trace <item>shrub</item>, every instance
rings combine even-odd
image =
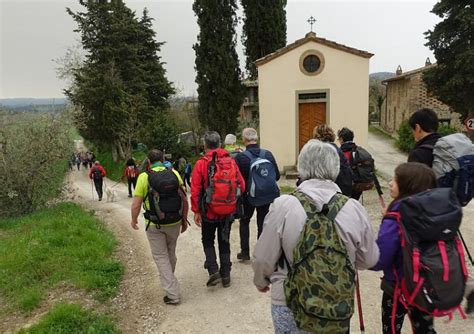
[[[66,115],[62,114],[36,115],[24,114],[12,123],[5,119],[0,119],[0,185],[0,216],[8,216],[28,213],[43,206],[60,194],[65,175],[67,171],[67,161],[72,151],[71,126]]]
[[[401,150],[405,152],[409,152],[413,149],[415,145],[415,141],[412,134],[412,130],[407,121],[402,122],[402,123],[397,131],[398,135],[397,145]],[[438,129],[438,133],[442,136],[444,136],[458,132],[453,128],[446,124],[441,124]]]

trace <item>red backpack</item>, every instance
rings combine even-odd
[[[126,176],[129,178],[134,178],[138,177],[138,171],[136,167],[134,166],[127,166],[126,171]]]
[[[229,156],[217,158],[217,154],[215,151],[212,158],[208,164],[208,186],[205,190],[205,210],[209,209],[216,214],[224,216],[236,214],[238,203],[242,193],[241,185],[238,179],[238,167],[233,159]]]

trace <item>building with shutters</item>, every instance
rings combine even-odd
[[[368,107],[369,61],[373,54],[337,43],[317,36],[314,32],[310,32],[303,38],[256,61],[258,72],[258,89],[260,145],[272,151],[276,158],[281,169],[286,170],[294,169],[301,148],[311,138],[315,126],[326,123],[336,131],[344,126],[352,129],[355,133],[355,141],[363,146],[367,144],[368,128]]]

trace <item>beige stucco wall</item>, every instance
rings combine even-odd
[[[297,122],[298,112],[298,91],[307,91],[328,90],[328,96],[326,121],[336,131],[344,126],[351,128],[355,133],[355,140],[359,145],[366,146],[368,133],[368,96],[369,74],[369,59],[358,56],[311,41],[258,67],[259,87],[260,139],[261,146],[272,151],[276,158],[280,169],[296,165],[298,153],[298,126]],[[306,51],[312,49],[322,52],[325,61],[324,70],[316,76],[307,76],[301,72],[299,66],[300,56]]]

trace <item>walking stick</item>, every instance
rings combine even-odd
[[[382,195],[379,195],[379,202],[383,210],[386,210],[386,207],[384,199]]]
[[[358,309],[359,321],[360,327],[360,331],[361,333],[365,333],[365,328],[363,316],[361,298],[359,282],[359,278],[357,270],[356,272],[356,296]]]
[[[472,257],[467,246],[463,237],[460,230],[458,230],[458,234],[466,251],[467,254],[472,266],[474,266],[474,262]]]

